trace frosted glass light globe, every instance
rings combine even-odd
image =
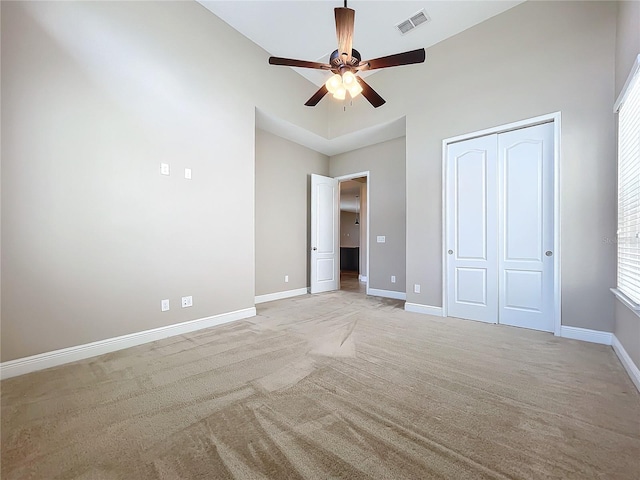
[[[357,82],[348,89],[350,94],[352,98],[354,98],[362,92],[363,90],[362,86],[356,81]]]
[[[334,92],[333,97],[339,100],[344,100],[346,96],[346,89],[342,86],[341,86]]]
[[[335,74],[329,78],[325,84],[326,87],[329,92],[333,94],[337,91],[338,88],[342,86],[342,78],[339,74]]]
[[[344,73],[342,77],[342,81],[346,89],[347,88],[348,89],[355,84],[357,84],[357,81],[355,76],[352,72],[348,71]]]

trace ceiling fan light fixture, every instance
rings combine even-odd
[[[342,77],[338,74],[334,74],[329,78],[325,84],[325,85],[327,89],[330,93],[335,94],[338,89],[342,87],[342,82],[343,84]]]
[[[354,98],[360,94],[363,90],[363,87],[356,81],[355,85],[350,86],[348,90],[352,98]]]
[[[345,86],[340,85],[333,94],[333,97],[339,100],[344,100],[346,97],[346,92],[347,90],[343,87]]]

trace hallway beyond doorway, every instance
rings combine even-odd
[[[366,284],[360,282],[358,276],[358,272],[352,271],[341,271],[340,278],[340,290],[345,291],[366,294]]]

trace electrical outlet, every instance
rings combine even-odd
[[[184,173],[185,179],[192,179],[192,170],[189,168],[185,168],[185,172]]]
[[[285,275],[284,279],[285,283],[288,283],[289,281],[289,276],[287,275]]]
[[[386,236],[377,236],[377,243],[386,243]]]
[[[170,308],[170,303],[169,299],[165,299],[161,301],[161,311],[164,312],[169,310]]]
[[[421,288],[420,284],[414,284],[414,293],[418,294],[421,293]]]
[[[170,165],[167,163],[161,163],[160,172],[163,175],[170,175]]]
[[[182,308],[190,307],[193,305],[192,296],[184,296],[186,297],[182,297]]]
[[[396,283],[396,277],[397,276],[393,275],[391,277],[391,283]]]

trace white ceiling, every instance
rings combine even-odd
[[[355,9],[354,46],[366,60],[423,47],[427,48],[443,40],[511,8],[525,0],[425,1],[354,0],[348,2],[348,7]],[[343,6],[343,0],[305,0],[291,1],[269,0],[235,0],[231,1],[199,0],[201,4],[239,32],[274,56],[328,63],[329,54],[337,48],[333,8]],[[403,36],[394,26],[421,10],[425,11],[430,20]],[[320,87],[331,73],[310,69],[293,69]]]
[[[338,154],[405,136],[406,128],[406,121],[405,117],[356,131],[350,134],[329,139],[316,134],[294,124],[274,116],[262,110],[256,108],[256,127],[329,156],[333,156]]]
[[[366,60],[423,47],[427,48],[507,10],[526,0],[461,0],[433,1],[376,0],[360,1],[348,1],[348,7],[355,9],[354,46]],[[295,1],[267,0],[196,0],[236,30],[274,56],[304,60],[327,62],[330,54],[337,46],[333,8],[343,6],[342,0],[299,0]],[[322,137],[268,113],[256,110],[257,127],[330,156],[400,137],[405,135],[405,119],[401,118],[347,135],[331,139]],[[394,26],[423,9],[431,20],[403,36]],[[310,69],[292,69],[320,87],[331,73]],[[360,73],[364,77],[378,71]],[[272,68],[291,68],[276,66]]]

